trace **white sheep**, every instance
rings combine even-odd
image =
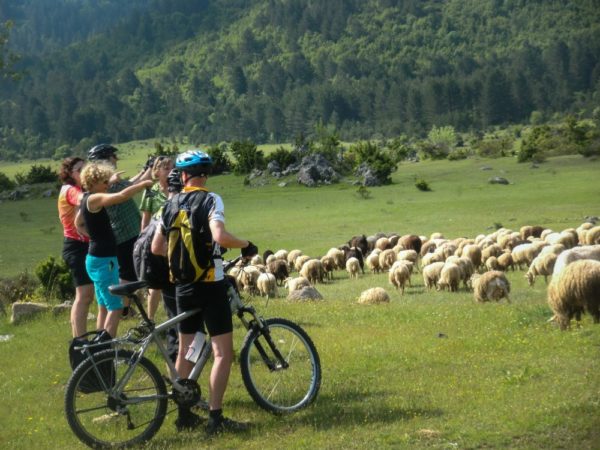
[[[512,252],[513,264],[522,270],[522,266],[529,267],[534,258],[539,254],[544,246],[549,245],[543,241],[536,241],[528,243],[521,244],[513,248]]]
[[[547,285],[547,277],[552,275],[555,263],[557,259],[557,255],[553,253],[543,253],[545,254],[540,254],[534,259],[529,267],[528,271],[526,272],[525,277],[527,280],[530,287],[534,285],[536,276],[543,276]]]
[[[358,304],[375,304],[388,303],[390,302],[390,298],[384,288],[378,287],[374,287],[366,290],[361,293],[358,299]]]
[[[335,264],[337,270],[343,270],[345,267],[345,258],[344,253],[341,249],[337,248],[333,248],[329,249],[326,255],[334,258]]]
[[[291,293],[296,290],[300,290],[305,287],[310,287],[311,285],[309,281],[305,278],[301,276],[299,277],[291,278],[291,277],[286,279],[284,283],[284,287],[288,289],[289,293]]]
[[[288,251],[284,249],[280,249],[274,253],[275,258],[278,259],[283,260],[287,262],[288,252]]]
[[[436,251],[431,253],[426,253],[421,259],[421,263],[422,267],[424,267],[430,265],[434,263],[442,262],[444,261],[444,257],[442,253]]]
[[[346,262],[346,270],[349,274],[350,278],[358,278],[360,270],[360,264],[357,258],[353,257],[350,257]]]
[[[277,297],[277,284],[276,279],[274,275],[270,273],[261,273],[257,279],[256,284],[258,291],[261,296],[266,296],[267,299]]]
[[[585,238],[585,244],[588,245],[596,245],[600,244],[600,226],[596,226],[592,228],[590,228],[586,231]]]
[[[382,251],[391,248],[390,242],[388,238],[386,237],[380,237],[375,243],[375,248],[376,248]]]
[[[300,255],[295,259],[295,263],[294,267],[296,270],[296,271],[300,272],[301,269],[306,262],[311,259],[311,257],[307,255]]]
[[[384,249],[379,255],[379,266],[382,271],[386,271],[390,269],[393,264],[396,260],[396,253],[391,249]]]
[[[477,268],[482,265],[482,250],[478,245],[474,244],[468,244],[464,246],[460,255],[462,257],[468,257],[472,262],[474,267]]]
[[[471,278],[471,282],[474,292],[476,302],[497,301],[505,297],[510,304],[509,292],[510,294],[510,284],[504,273],[500,271],[489,271],[482,274],[473,274]]]
[[[256,283],[258,278],[261,273],[259,269],[256,266],[250,265],[241,269],[238,275],[238,278],[241,288],[245,291],[252,294],[258,291]]]
[[[567,329],[573,316],[579,323],[582,313],[587,312],[592,315],[594,323],[600,323],[600,261],[583,259],[575,261],[569,264],[553,278],[548,288],[548,303],[554,314],[554,318],[562,330]]]
[[[553,276],[555,276],[563,270],[572,262],[583,259],[590,259],[600,261],[600,245],[592,245],[588,246],[581,246],[566,250],[559,255],[556,261],[553,272]]]
[[[459,266],[455,263],[451,263],[445,262],[441,270],[439,278],[437,284],[437,290],[443,290],[447,288],[449,291],[453,292],[457,291],[461,280],[461,270]]]
[[[484,265],[488,271],[493,270],[500,270],[500,267],[498,262],[498,258],[495,256],[491,256],[486,259],[486,260]]]
[[[295,267],[295,261],[298,257],[303,255],[302,251],[298,249],[294,249],[289,252],[287,256],[287,262],[289,267]]]
[[[500,255],[497,259],[498,265],[498,270],[507,271],[510,267],[510,269],[514,270],[514,265],[513,258],[511,253],[507,251],[504,252],[504,253]]]
[[[389,271],[388,277],[389,281],[397,290],[401,290],[401,294],[403,295],[406,283],[410,284],[410,279],[411,269],[409,268],[409,264],[412,265],[412,263],[404,261],[396,261],[392,266]]]
[[[321,261],[318,259],[310,259],[304,263],[299,272],[300,275],[309,280],[310,283],[314,285],[318,282],[323,283],[324,281],[324,270]]]
[[[255,265],[264,265],[263,262],[263,260],[261,256],[257,254],[252,257],[250,261],[250,264]]]
[[[372,273],[378,273],[381,271],[381,267],[379,261],[379,253],[381,253],[374,250],[365,258],[365,261],[367,265],[371,270]]]
[[[423,267],[422,273],[424,284],[429,290],[433,287],[437,287],[437,285],[441,271],[444,265],[444,262],[435,262]]]

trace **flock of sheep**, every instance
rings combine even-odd
[[[487,235],[481,234],[474,238],[445,239],[439,232],[429,236],[385,234],[355,236],[342,246],[332,248],[321,258],[312,258],[299,250],[266,251],[262,256],[257,255],[247,267],[237,266],[230,273],[235,279],[239,288],[247,292],[271,298],[278,296],[278,286],[286,286],[290,299],[322,299],[314,285],[332,280],[334,270],[346,270],[350,279],[357,278],[367,270],[373,273],[387,272],[389,283],[402,294],[416,272],[420,271],[426,289],[457,291],[460,285],[472,290],[477,302],[498,301],[505,297],[509,303],[510,283],[504,273],[509,270],[526,270],[525,277],[532,287],[537,277],[552,278],[548,286],[548,303],[554,314],[553,318],[563,330],[568,328],[572,318],[581,319],[581,315],[588,312],[596,323],[600,323],[600,227],[586,221],[576,229],[570,228],[557,232],[538,226],[522,226],[518,232],[503,228]],[[363,292],[357,300],[361,303],[374,303],[389,302],[389,296],[383,287],[374,287]],[[290,276],[295,270],[297,277]]]

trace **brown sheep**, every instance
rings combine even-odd
[[[289,269],[288,265],[285,260],[277,259],[268,263],[266,267],[268,272],[274,275],[278,285],[281,286],[285,280],[285,279],[289,277]]]

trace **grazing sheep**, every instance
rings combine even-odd
[[[583,260],[573,261],[567,266],[553,279],[548,287],[548,303],[554,314],[554,318],[559,325],[561,330],[566,330],[570,325],[570,321],[574,316],[579,323],[582,313],[587,311],[593,318],[594,323],[600,323],[600,262],[595,260]]]
[[[433,263],[441,262],[445,261],[442,253],[436,251],[432,253],[428,253],[423,256],[422,255],[421,262],[422,266],[424,267]]]
[[[345,261],[344,252],[341,250],[337,248],[332,248],[330,249],[329,249],[326,255],[331,257],[334,259],[335,267],[338,270],[343,270],[345,267]]]
[[[238,278],[241,288],[245,291],[251,294],[257,293],[258,291],[256,284],[257,280],[261,273],[259,269],[255,266],[250,265],[241,269],[238,275]]]
[[[421,248],[420,255],[422,257],[427,254],[430,253],[434,252],[436,250],[437,246],[435,242],[430,240],[426,240],[423,244]]]
[[[437,291],[447,289],[452,292],[457,291],[461,280],[461,270],[459,266],[455,263],[451,263],[445,262],[441,270],[439,278],[437,284]]]
[[[588,245],[596,245],[600,244],[600,226],[596,226],[587,230],[585,234],[585,244]]]
[[[279,259],[277,259],[267,264],[266,268],[268,272],[274,275],[279,285],[281,286],[286,278],[288,278],[290,273],[289,268],[287,262]]]
[[[558,256],[561,253],[566,250],[563,244],[553,244],[543,247],[538,256],[546,254],[552,253]]]
[[[289,267],[295,267],[295,261],[298,257],[303,255],[302,251],[297,249],[293,249],[295,250],[292,250],[288,253],[287,260]]]
[[[302,289],[303,287],[307,287],[311,286],[310,282],[305,278],[301,276],[300,277],[292,278],[287,278],[284,283],[284,287],[287,288],[289,293],[292,293],[293,291]]]
[[[545,253],[537,256],[532,262],[525,276],[528,281],[529,287],[534,285],[536,276],[543,275],[547,285],[547,277],[552,275],[555,263],[557,259],[557,255],[553,253]]]
[[[310,256],[306,255],[301,255],[296,258],[294,267],[298,273],[301,269],[306,262],[311,259]]]
[[[397,252],[397,260],[400,261],[408,261],[412,262],[414,266],[418,268],[417,263],[418,265],[418,259],[419,255],[417,251],[413,249],[409,249],[405,250],[401,250],[400,252]]]
[[[349,274],[350,278],[358,278],[360,270],[360,265],[358,259],[354,257],[350,257],[346,262],[346,270]]]
[[[462,252],[460,256],[469,258],[475,268],[481,267],[482,261],[482,250],[478,245],[474,244],[469,244],[463,247]]]
[[[400,238],[400,236],[396,234],[393,234],[388,237],[390,244],[391,247],[393,247],[397,245]]]
[[[256,283],[258,291],[261,296],[266,296],[268,299],[271,298],[277,297],[277,281],[275,277],[272,273],[261,273],[258,278]]]
[[[251,264],[256,266],[257,265],[263,265],[263,260],[261,256],[257,254],[251,258],[250,263]]]
[[[372,273],[378,273],[381,271],[381,267],[379,261],[379,256],[380,252],[375,250],[374,250],[367,256],[366,261],[367,266],[370,268]]]
[[[366,255],[369,251],[369,245],[367,241],[366,237],[363,233],[363,235],[355,236],[351,238],[348,242],[348,246],[351,248],[356,247],[360,249],[362,253],[362,255]],[[362,263],[361,266],[362,268]]]
[[[566,250],[557,257],[553,272],[553,277],[560,273],[566,266],[575,261],[585,259],[590,259],[600,261],[600,245],[594,245],[592,246],[581,246]]]
[[[376,248],[383,251],[384,250],[392,248],[392,247],[388,238],[386,237],[382,237],[376,240],[375,247]]]
[[[468,257],[462,256],[456,260],[455,264],[457,264],[461,270],[461,278],[465,287],[467,287],[471,276],[475,273],[475,268],[472,262]]]
[[[526,240],[530,237],[540,237],[543,230],[544,230],[543,227],[539,226],[523,226],[520,230],[520,235],[522,240]]]
[[[262,256],[264,264],[265,262],[265,265],[269,256],[274,254],[272,250],[266,249],[268,250],[265,250]]]
[[[494,243],[482,249],[481,257],[482,261],[486,261],[490,256],[495,256],[496,258],[502,254],[503,250],[498,244]]]
[[[313,285],[317,283],[317,282],[324,283],[324,270],[321,261],[318,259],[310,259],[304,263],[299,272],[300,276],[302,276],[308,280]]]
[[[401,295],[403,295],[406,282],[410,283],[410,270],[409,265],[402,261],[396,261],[390,269],[388,277],[390,282],[397,290],[400,289],[401,291]]]
[[[509,252],[505,252],[497,258],[498,266],[498,270],[507,271],[510,267],[514,272],[514,264],[512,256],[513,255]]]
[[[284,249],[280,249],[274,253],[275,258],[280,260],[287,261],[288,253],[288,251]]]
[[[476,302],[497,301],[505,297],[510,304],[509,292],[510,294],[510,284],[504,273],[500,271],[489,271],[482,274],[474,274],[471,278],[471,282],[474,292]]]
[[[397,257],[393,250],[394,249],[387,249],[382,251],[379,255],[379,265],[382,271],[386,271],[390,269],[393,264],[396,260]]]
[[[267,256],[267,257],[264,261],[264,263],[268,265],[268,264],[277,259],[274,254],[271,254]]]
[[[495,256],[491,256],[485,260],[485,266],[488,271],[493,270],[500,270],[500,266],[499,265],[498,260]]]
[[[336,268],[335,260],[332,256],[328,256],[326,255],[321,258],[321,262],[324,272],[326,279],[333,280],[333,273]]]
[[[441,271],[444,265],[444,262],[435,262],[423,267],[422,273],[424,282],[424,284],[429,290],[433,287],[437,288],[437,284],[440,276]]]
[[[388,303],[390,302],[390,298],[384,288],[378,287],[374,287],[366,290],[361,293],[358,299],[358,304],[375,304]]]
[[[532,243],[520,244],[513,248],[512,252],[513,264],[520,269],[524,266],[528,267],[536,256],[542,251],[542,247],[548,244],[542,241],[531,242]]]
[[[558,244],[562,244],[566,248],[572,248],[576,246],[578,242],[578,238],[577,235],[572,233],[568,231],[563,231],[559,233],[552,233],[546,236],[545,237],[544,241],[551,245]]]
[[[347,263],[348,259],[353,257],[357,259],[362,273],[364,274],[364,258],[363,256],[364,254],[360,248],[356,247],[352,247],[348,248],[343,248],[344,254],[344,258]]]
[[[412,234],[407,234],[409,235],[404,235],[399,238],[397,244],[402,246],[405,250],[413,250],[417,252],[418,255],[421,252],[423,244],[423,240],[419,236]]]

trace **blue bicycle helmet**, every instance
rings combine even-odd
[[[103,144],[99,144],[91,148],[88,152],[88,160],[92,161],[99,160],[108,160],[112,156],[116,156],[117,148],[109,144]]]
[[[204,152],[200,150],[190,150],[178,155],[176,160],[175,167],[181,171],[197,176],[209,174],[212,166],[212,158]]]

